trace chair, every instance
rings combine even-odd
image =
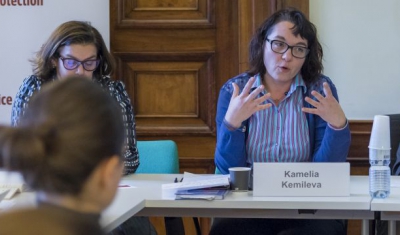
[[[177,146],[175,142],[171,140],[155,140],[153,141],[137,141],[137,145],[139,153],[140,159],[140,164],[136,172],[136,173],[159,174],[175,174],[179,173],[179,159]]]
[[[136,172],[138,174],[144,173],[149,174],[179,174],[179,159],[178,150],[177,146],[175,142],[171,140],[153,140],[151,141],[137,141],[137,145],[139,153],[140,160],[140,164]],[[166,232],[167,235],[184,235],[185,233],[182,218],[180,217],[164,217]],[[193,217],[197,233],[199,235],[201,234],[200,227],[197,217]]]
[[[394,166],[397,159],[396,155],[399,147],[400,141],[400,114],[389,114],[390,122],[390,129],[391,149],[391,161],[390,165],[392,170],[392,174],[396,174],[398,166]]]

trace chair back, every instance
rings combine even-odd
[[[400,141],[400,114],[389,114],[390,120],[390,131],[391,151],[391,161],[390,165],[392,170],[392,174],[396,174],[396,172],[398,172],[399,165],[396,166],[396,161],[398,160],[396,155],[399,147]]]
[[[136,172],[136,173],[157,174],[170,174],[179,173],[179,159],[178,150],[177,146],[175,142],[171,140],[152,140],[150,141],[137,141],[137,145],[139,153],[140,164]]]
[[[136,173],[141,174],[179,174],[179,159],[178,150],[177,146],[175,142],[171,140],[152,140],[150,141],[137,141],[137,145],[139,153],[140,164],[136,172]],[[166,230],[166,235],[185,235],[184,225],[181,217],[164,217],[165,228]]]

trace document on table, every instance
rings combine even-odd
[[[7,194],[9,190],[7,189],[0,189],[0,203],[2,200]]]
[[[193,199],[214,200],[220,200],[224,199],[226,194],[229,193],[229,189],[227,188],[213,189],[215,188],[208,188],[206,189],[201,189],[183,190],[179,190],[174,194],[176,194],[176,198],[174,199],[181,200]]]
[[[183,179],[181,182],[165,184],[162,185],[162,190],[175,189],[183,190],[196,189],[213,187],[224,186],[229,186],[229,176],[225,175],[220,175],[202,176],[204,175],[193,176],[193,174],[187,173],[183,175]]]
[[[229,175],[198,175],[190,173],[185,172],[183,176],[183,180],[180,182],[164,184],[163,183],[162,188],[163,198],[175,198],[175,193],[179,190],[202,189],[207,188],[218,187],[222,187],[229,188]]]
[[[5,200],[9,200],[10,199],[16,194],[24,191],[28,189],[25,183],[21,174],[16,172],[14,172],[0,171],[0,190],[7,190],[8,192],[4,198]]]

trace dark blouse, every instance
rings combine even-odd
[[[105,76],[99,79],[95,78],[93,80],[109,91],[112,96],[118,101],[122,109],[124,122],[126,129],[126,142],[127,144],[124,156],[125,160],[125,167],[124,174],[130,174],[135,172],[139,165],[139,156],[136,141],[135,127],[136,127],[134,114],[130,99],[125,89],[125,87],[122,81],[114,81],[109,77]],[[12,126],[18,126],[20,118],[24,113],[28,105],[28,103],[33,94],[41,89],[43,83],[48,82],[42,80],[34,75],[32,75],[24,79],[23,83],[20,87],[12,106],[11,123]]]

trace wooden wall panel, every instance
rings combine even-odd
[[[158,70],[157,72],[151,71],[138,71],[135,75],[134,81],[136,90],[134,100],[135,100],[136,118],[157,117],[198,117],[198,85],[197,74],[195,70],[187,71],[174,71],[176,72]],[[148,90],[152,90],[153,92],[149,94]]]
[[[215,17],[213,0],[118,0],[116,10],[118,14],[117,23],[116,27],[155,28],[210,28],[214,27],[214,21]]]
[[[111,36],[111,50],[117,60],[118,70],[115,77],[125,83],[135,109],[138,139],[154,138],[158,139],[167,138],[175,140],[174,136],[185,135],[207,135],[215,142],[215,107],[217,92],[215,85],[215,55],[216,49],[215,16],[215,2],[210,0],[175,0],[171,1],[149,0],[119,0],[110,2]],[[214,153],[201,151],[203,157],[211,158]],[[185,148],[178,143],[178,149]]]
[[[352,167],[364,167],[369,168],[369,162],[368,160],[369,156],[369,152],[368,147],[372,125],[372,121],[350,121],[349,124],[350,124],[351,136],[352,140],[350,149],[348,157],[348,161],[350,162]]]
[[[176,52],[215,52],[215,34],[214,30],[208,29],[201,30],[191,29],[186,30],[170,29],[149,30],[140,28],[140,29],[131,30],[123,29],[118,30],[118,33],[111,34],[112,40],[111,42],[112,48],[116,52],[145,52],[148,56],[150,52],[154,52],[153,57],[158,57],[157,53]]]
[[[275,0],[277,9],[282,9],[288,7],[294,7],[301,10],[306,16],[309,16],[309,1],[293,0]]]
[[[215,131],[215,103],[216,91],[214,77],[214,53],[172,53],[155,55],[154,53],[114,53],[118,59],[119,72],[130,96],[135,110],[138,136],[156,135],[160,136],[164,135],[179,134],[208,134],[213,136]]]

